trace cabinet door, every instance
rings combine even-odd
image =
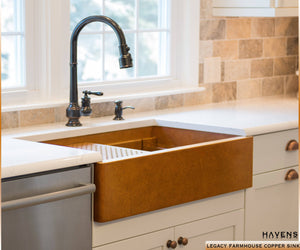
[[[144,235],[113,243],[93,248],[93,250],[146,250],[165,250],[167,249],[166,244],[168,240],[173,240],[174,236],[174,229],[165,229],[167,230],[162,230]]]
[[[278,0],[274,1],[266,0],[213,0],[213,16],[241,16],[254,17],[252,16],[259,17],[277,17],[294,16],[298,16],[298,0]]]
[[[179,226],[175,227],[175,240],[178,240],[179,237],[187,238],[189,243],[185,246],[178,245],[179,249],[183,248],[186,250],[205,250],[205,241],[214,240],[218,241],[223,240],[229,241],[234,240],[243,240],[244,220],[244,209],[239,210],[224,214],[193,222]]]
[[[285,169],[279,170],[263,174],[257,175],[253,177],[253,187],[246,190],[245,222],[245,240],[264,240],[262,233],[265,232],[298,231],[298,180],[285,181],[285,174],[291,169],[287,168]],[[295,238],[291,239],[280,238],[279,240],[296,240]],[[298,165],[292,169],[298,172]],[[271,238],[266,240],[276,240]]]

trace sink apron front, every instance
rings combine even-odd
[[[94,195],[94,219],[98,222],[105,222],[176,205],[197,200],[222,194],[252,187],[252,138],[246,137],[242,138],[226,139],[212,143],[203,143],[196,145],[156,152],[152,154],[144,155],[133,158],[110,162],[100,162],[95,165],[95,182],[97,189]]]

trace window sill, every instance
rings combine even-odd
[[[197,93],[205,91],[205,87],[193,87],[189,88],[177,88],[165,90],[147,92],[131,94],[117,95],[105,95],[101,97],[92,97],[92,103],[112,102],[119,99],[124,100],[134,100],[148,98],[162,97],[165,96],[183,94],[193,93]],[[35,104],[16,105],[12,105],[2,106],[1,111],[4,112],[9,112],[25,110],[52,108],[60,107],[64,106],[68,107],[68,102],[65,100],[56,100],[52,102],[34,103]]]

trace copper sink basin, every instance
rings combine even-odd
[[[95,164],[94,180],[97,188],[94,198],[94,220],[98,222],[104,222],[126,217],[167,207],[197,200],[247,188],[252,186],[252,155],[253,141],[251,137],[239,137],[232,135],[157,126],[145,127],[109,132],[49,141],[44,143],[83,148],[99,151],[99,148],[103,149],[103,145],[115,146],[117,151],[135,150],[139,153],[123,157],[112,158]]]

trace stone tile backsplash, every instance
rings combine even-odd
[[[298,18],[296,17],[291,18],[287,17],[283,18],[275,18],[275,36],[298,36]]]
[[[201,1],[201,11],[199,46],[199,86],[205,87],[205,91],[192,93],[186,93],[143,98],[124,99],[124,106],[134,106],[135,110],[130,112],[138,112],[158,110],[186,106],[253,98],[264,96],[296,96],[298,89],[298,77],[294,74],[297,69],[298,51],[298,18],[294,17],[268,18],[225,18],[212,16],[212,0]],[[56,122],[66,122],[65,111],[67,107],[60,107],[6,112],[2,112],[2,129]],[[114,102],[105,102],[92,104],[92,117],[112,116],[114,112]]]
[[[275,19],[273,18],[254,18],[252,19],[251,30],[251,37],[262,37],[260,38],[266,37],[270,37],[274,36],[275,32]]]
[[[266,78],[262,80],[262,96],[270,96],[279,95],[283,95],[284,91],[284,77],[272,77],[270,78]]]
[[[53,108],[41,108],[43,109],[39,109],[25,110],[19,111],[19,126],[22,127],[26,126],[35,125],[46,123],[54,123],[55,121],[55,109]]]
[[[212,16],[212,0],[201,1],[200,32],[200,41],[199,68],[204,69],[200,72],[199,79],[199,85],[212,83],[212,91],[212,102],[220,102],[232,100],[255,98],[263,96],[290,95],[296,96],[298,89],[298,78],[295,74],[297,69],[298,53],[298,17],[278,17],[274,18],[264,17],[216,17]],[[210,79],[204,76],[218,72],[214,69],[221,64],[221,68],[220,77],[215,75],[214,78],[221,80],[211,83]],[[222,60],[216,65],[205,63],[209,60],[213,62],[213,58]]]
[[[255,59],[251,61],[251,78],[262,78],[269,77],[273,76],[273,71],[274,73],[273,67],[274,69],[274,63],[273,59]]]
[[[221,21],[226,22],[227,26],[227,33],[226,31],[227,36],[226,39],[243,39],[250,38],[251,36],[251,19],[247,18],[235,18],[231,19],[226,19]],[[200,29],[200,33],[202,32]]]

